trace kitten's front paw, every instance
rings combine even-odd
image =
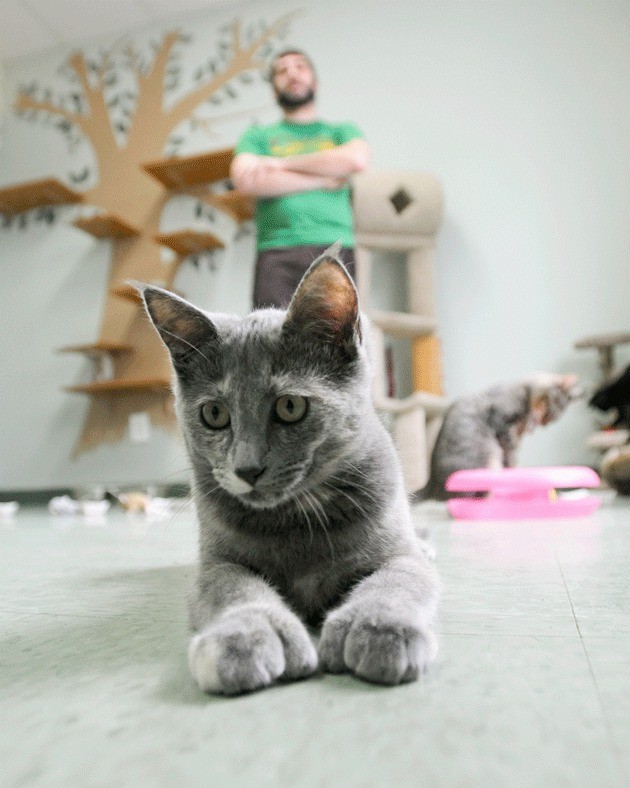
[[[415,680],[437,656],[437,639],[432,631],[402,617],[389,614],[385,611],[374,612],[370,610],[361,610],[360,604],[338,609],[328,617],[323,626],[319,649],[320,659],[324,668],[330,672],[337,673],[349,670],[364,679],[376,683],[392,685]]]
[[[191,672],[201,689],[206,692],[232,695],[255,690],[269,685],[279,678],[298,679],[312,674],[317,669],[317,654],[310,638],[301,622],[290,613],[279,614],[257,609],[247,609],[226,614],[202,632],[193,637],[189,645],[188,659]]]

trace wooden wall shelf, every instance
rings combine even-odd
[[[0,190],[0,212],[11,215],[21,213],[39,207],[52,205],[71,204],[80,203],[83,199],[83,195],[73,190],[55,178],[48,178],[6,187]]]
[[[139,305],[143,303],[142,297],[136,289],[136,288],[131,285],[124,284],[113,289],[112,293],[120,298],[130,301]]]
[[[185,229],[176,232],[165,234],[161,234],[154,237],[157,242],[170,248],[180,255],[185,256],[201,252],[225,247],[224,243],[212,233],[199,231],[191,229]]]
[[[218,194],[210,194],[203,197],[203,201],[231,215],[235,221],[240,222],[251,220],[254,216],[255,204],[255,199],[236,190],[232,190]]]
[[[143,167],[148,173],[159,180],[170,189],[179,189],[203,183],[211,183],[228,178],[230,165],[233,157],[234,148],[227,148],[206,153],[184,157],[177,157],[146,163]]]
[[[171,390],[171,382],[169,379],[155,378],[146,378],[144,379],[115,379],[103,381],[98,381],[87,384],[77,385],[63,388],[64,390],[73,393],[80,393],[92,395],[122,395],[130,393],[157,393],[170,394]]]
[[[136,288],[131,285],[124,284],[112,290],[113,294],[121,298],[132,302],[138,305],[143,305],[143,300]],[[178,291],[166,288],[164,284],[159,284],[153,283],[156,287],[160,287],[180,297],[185,298],[185,296]]]
[[[97,356],[105,354],[114,355],[128,353],[133,351],[133,346],[126,344],[102,341],[97,343],[67,346],[60,348],[59,352],[67,353],[70,352],[83,353],[89,356]]]
[[[575,342],[575,349],[595,348],[598,352],[600,368],[603,380],[608,380],[613,377],[615,365],[614,360],[614,348],[618,345],[624,344],[630,342],[630,331],[619,332],[585,337]]]
[[[78,218],[73,223],[76,227],[89,233],[99,239],[112,238],[127,238],[137,236],[141,233],[139,230],[113,214],[97,214],[88,218]]]

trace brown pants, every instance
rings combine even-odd
[[[259,252],[256,263],[253,298],[253,309],[269,307],[286,308],[304,274],[312,262],[327,249],[329,245],[307,245],[295,247],[282,247]],[[350,248],[342,248],[340,252],[341,259],[353,279],[355,278],[354,250]]]

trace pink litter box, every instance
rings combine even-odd
[[[601,502],[599,498],[591,495],[579,498],[565,498],[557,493],[557,489],[594,488],[600,486],[600,478],[593,469],[582,466],[560,466],[556,467],[540,467],[506,468],[498,470],[478,469],[457,471],[449,476],[446,483],[446,491],[453,492],[487,493],[486,497],[460,497],[448,499],[447,506],[450,513],[456,519],[474,520],[479,519],[517,519],[571,517],[580,517],[589,515],[597,509]]]

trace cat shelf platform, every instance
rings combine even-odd
[[[630,332],[618,332],[614,333],[585,337],[575,342],[575,349],[587,349],[592,348],[598,351],[600,367],[603,380],[607,380],[613,376],[614,372],[614,349],[616,346],[630,342]]]

